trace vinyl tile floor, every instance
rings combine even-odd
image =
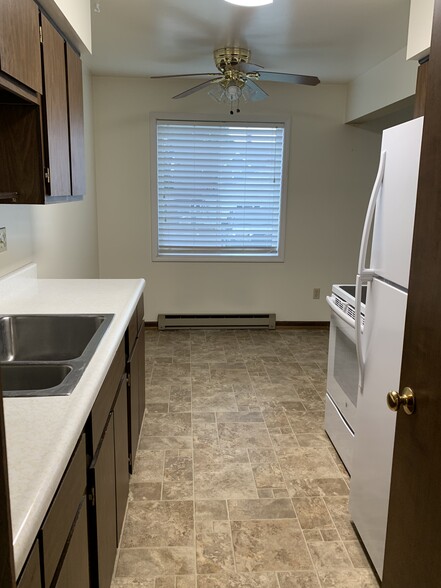
[[[294,329],[269,331],[234,330],[228,331],[146,331],[146,409],[134,471],[130,483],[129,503],[112,588],[377,588],[378,584],[350,522],[348,507],[349,477],[324,431],[324,405],[326,382],[328,331]]]

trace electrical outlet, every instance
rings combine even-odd
[[[1,227],[0,230],[0,252],[3,252],[7,250],[6,227]]]
[[[318,300],[316,299],[320,299],[320,288],[314,288],[312,298]]]

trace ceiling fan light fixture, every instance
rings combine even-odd
[[[255,7],[272,4],[274,0],[224,0],[229,3],[240,6],[249,7]]]

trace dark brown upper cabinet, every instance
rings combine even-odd
[[[82,64],[79,56],[45,15],[39,13],[36,4],[31,0],[0,0],[0,203],[37,204],[81,199],[85,192],[84,137],[83,115]],[[12,39],[21,38],[18,33],[3,35],[9,21],[15,23],[18,31],[27,31],[26,25],[18,25],[18,7],[28,7],[28,3],[33,10],[29,12],[29,21],[37,32],[37,48],[32,51],[32,58],[38,60],[40,81],[39,91],[35,91],[17,82],[18,72],[12,79],[12,73],[2,74],[7,64],[22,63],[24,71],[33,69],[25,54],[31,35],[27,34],[24,42],[17,47],[23,52],[15,56],[16,44]],[[13,58],[3,59],[3,50],[6,45]]]
[[[84,195],[86,186],[85,185],[84,125],[83,104],[82,63],[78,54],[66,43],[67,86],[68,95],[69,132],[70,146],[71,191],[72,196]]]
[[[33,0],[1,0],[0,5],[0,66],[1,72],[40,94],[42,93],[42,77],[40,53],[40,40],[38,8]]]
[[[67,78],[65,52],[65,40],[43,14],[41,20],[43,44],[42,43],[44,86],[43,106],[44,105],[43,117],[46,128],[45,139],[45,177],[47,194],[53,196],[65,196],[71,194],[70,153],[69,140],[69,125],[67,91]]]

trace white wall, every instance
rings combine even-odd
[[[148,281],[145,295],[146,320],[155,321],[158,313],[215,312],[276,312],[278,321],[328,320],[330,315],[324,299],[333,282],[354,281],[362,222],[376,168],[379,151],[379,135],[344,125],[346,98],[346,87],[321,85],[316,88],[275,84],[265,86],[272,98],[258,104],[248,104],[243,107],[244,113],[270,115],[273,111],[291,115],[291,129],[286,250],[284,263],[263,263],[151,262],[151,246],[149,168],[149,112],[226,113],[226,107],[218,105],[202,92],[186,99],[172,101],[170,97],[189,87],[192,81],[94,77],[93,83],[100,268],[100,277],[145,277]],[[322,300],[312,301],[313,287],[321,288]]]
[[[346,116],[346,122],[353,122],[367,115],[381,110],[414,95],[416,90],[416,81],[418,62],[406,61],[406,47],[398,52],[363,74],[350,83],[348,89],[348,98]]]
[[[60,28],[64,34],[82,54],[86,51],[92,53],[91,14],[91,5],[90,0],[37,0],[42,7]]]
[[[31,261],[37,262],[39,277],[56,278],[60,277],[77,278],[92,278],[98,276],[98,254],[95,185],[93,154],[93,134],[91,94],[91,82],[89,74],[85,72],[83,76],[84,96],[86,168],[87,172],[87,189],[83,201],[79,202],[37,206],[0,205],[0,226],[7,226],[8,251],[0,253],[0,275],[3,275]]]
[[[430,53],[431,38],[433,18],[434,8],[434,0],[411,0],[410,9],[409,27],[408,32],[407,59],[413,59],[418,60]]]

